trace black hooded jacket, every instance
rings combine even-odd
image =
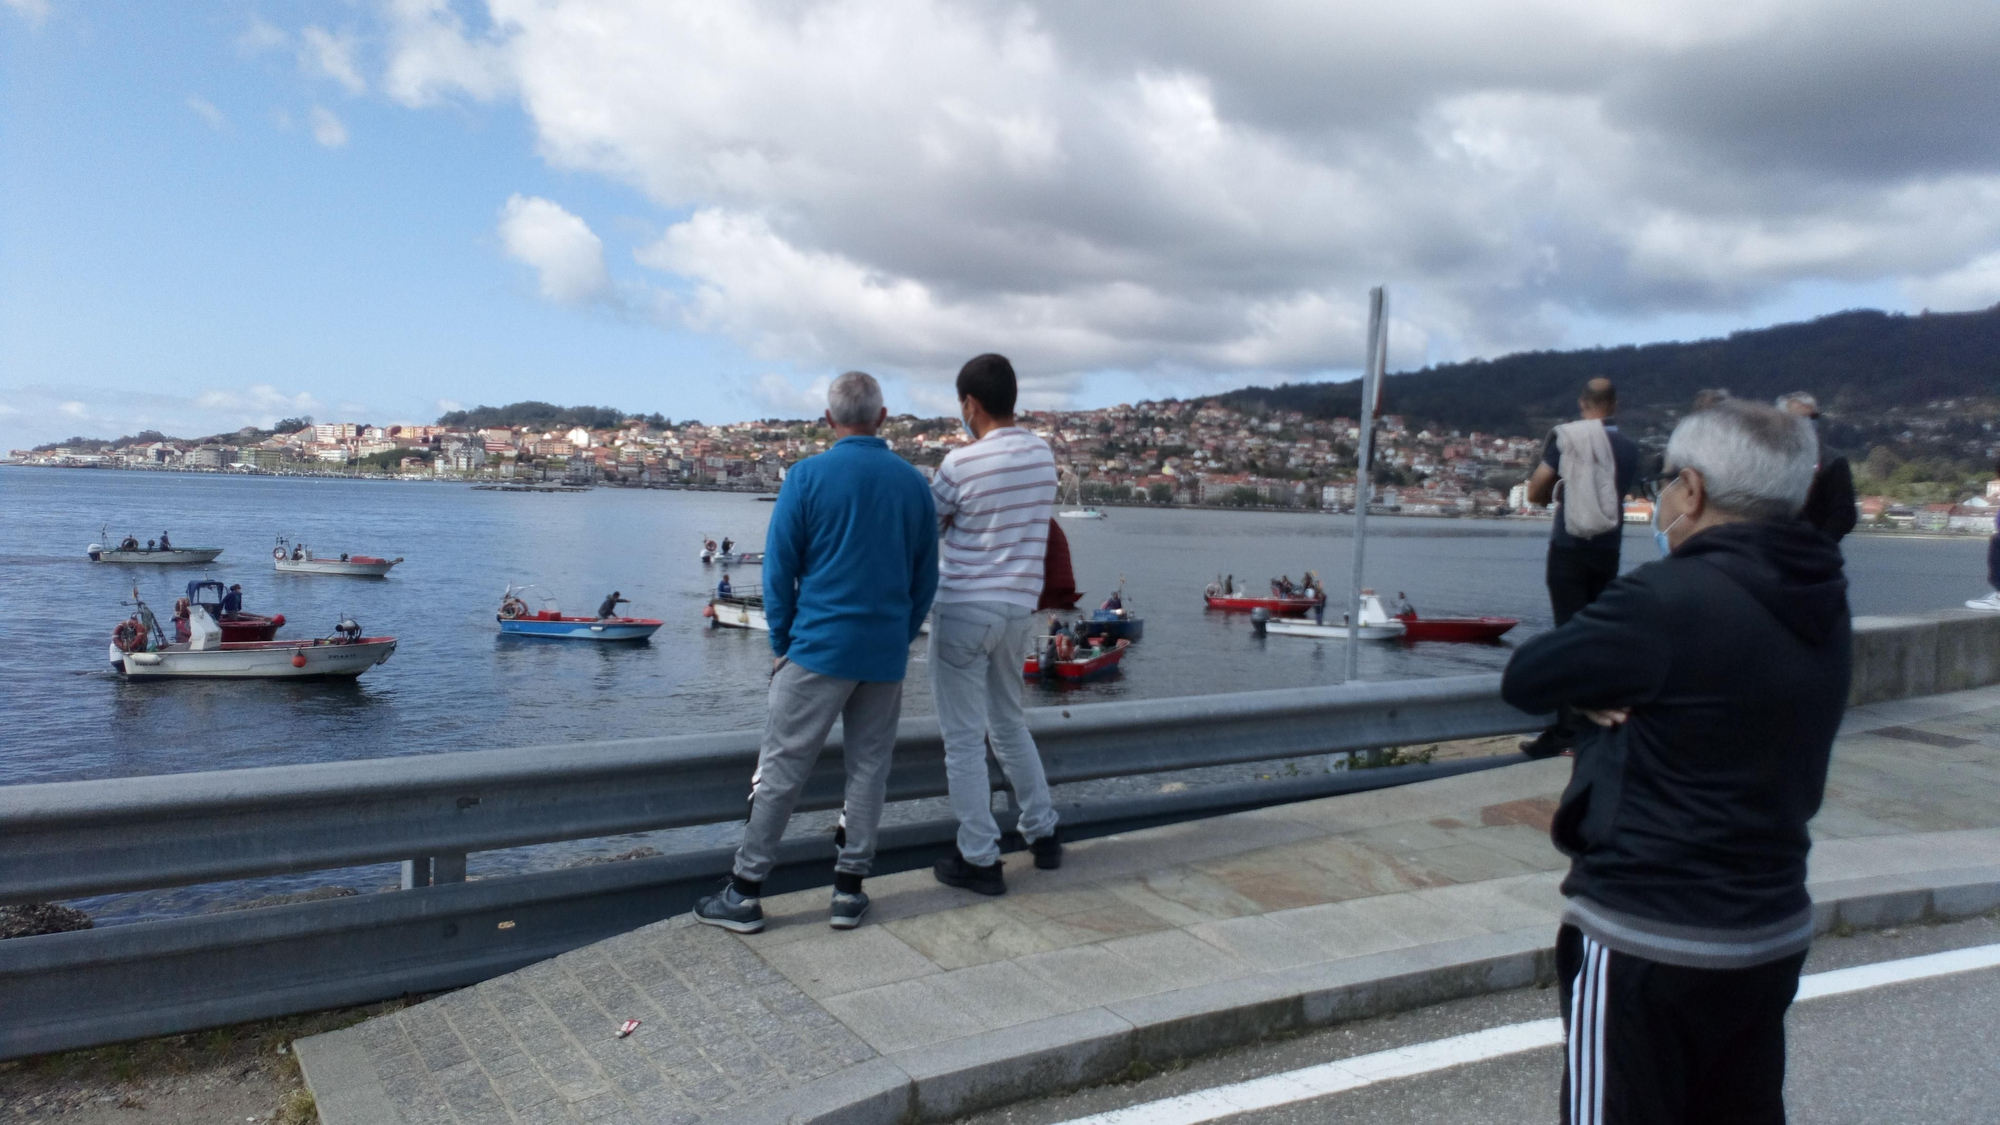
[[[1569,623],[1524,643],[1507,667],[1501,692],[1509,704],[1540,714],[1562,706],[1630,709],[1630,720],[1612,729],[1595,727],[1577,746],[1573,775],[1554,820],[1553,841],[1573,862],[1562,888],[1584,927],[1613,948],[1674,963],[1727,967],[1787,955],[1810,940],[1810,902],[1805,890],[1808,822],[1820,806],[1834,738],[1846,705],[1851,669],[1851,632],[1841,554],[1833,542],[1802,521],[1726,523],[1694,535],[1669,557],[1624,575]],[[1755,946],[1747,961],[1725,950]]]

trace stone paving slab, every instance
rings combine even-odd
[[[1559,759],[1079,842],[1054,873],[1009,861],[1010,894],[993,900],[938,885],[922,870],[872,880],[869,925],[847,933],[827,928],[825,889],[766,899],[767,932],[742,938],[677,917],[298,1046],[326,1125],[717,1121],[939,1118],[1031,1083],[1045,1089],[1108,1077],[1140,1052],[1179,1050],[1400,1002],[1545,975],[1564,864],[1546,834],[1570,762]],[[1838,745],[1810,868],[1814,886],[1850,900],[1852,918],[1900,917],[1948,903],[1957,910],[2000,898],[2000,687],[1851,709]],[[630,1039],[614,1034],[624,1018],[644,1021]]]

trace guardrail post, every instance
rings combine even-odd
[[[438,884],[464,882],[466,878],[467,856],[463,853],[437,855],[430,859],[432,870],[432,884]]]
[[[407,890],[431,885],[431,857],[418,857],[402,861],[401,889]]]

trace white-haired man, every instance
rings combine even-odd
[[[1568,1043],[1562,1120],[1573,1125],[1615,1122],[1783,1122],[1784,1020],[1813,931],[1812,905],[1806,891],[1807,824],[1819,806],[1850,679],[1850,624],[1841,556],[1837,544],[1798,518],[1814,476],[1817,442],[1804,418],[1734,399],[1686,417],[1673,432],[1656,490],[1656,526],[1671,554],[1622,576],[1569,622],[1522,645],[1505,671],[1503,697],[1530,713],[1573,706],[1591,720],[1552,826],[1553,841],[1571,858],[1557,957]]]
[[[830,924],[838,930],[856,927],[869,904],[861,883],[871,869],[895,741],[909,648],[928,614],[937,584],[936,512],[926,481],[875,434],[887,415],[877,380],[862,372],[847,372],[831,385],[826,419],[838,439],[828,451],[797,463],[787,475],[765,537],[764,604],[774,658],[767,719],[746,830],[727,887],[697,904],[696,920],[746,934],[762,930],[761,885],[775,863],[778,843],[836,719],[843,720],[844,831],[836,865]]]

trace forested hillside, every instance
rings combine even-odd
[[[1723,339],[1560,352],[1530,352],[1391,375],[1386,384],[1383,409],[1420,425],[1503,434],[1532,434],[1573,415],[1578,388],[1589,378],[1606,375],[1616,381],[1627,423],[1651,430],[1672,421],[1700,389],[1722,387],[1738,396],[1767,400],[1791,390],[1809,390],[1838,422],[1857,431],[1842,445],[1869,442],[1871,425],[1887,412],[1920,409],[1940,399],[2000,398],[2000,304],[1991,309],[1973,313],[1902,315],[1853,310],[1809,321],[1735,333]],[[1356,416],[1359,403],[1358,383],[1250,387],[1221,397],[1228,405],[1302,411],[1312,417]]]

